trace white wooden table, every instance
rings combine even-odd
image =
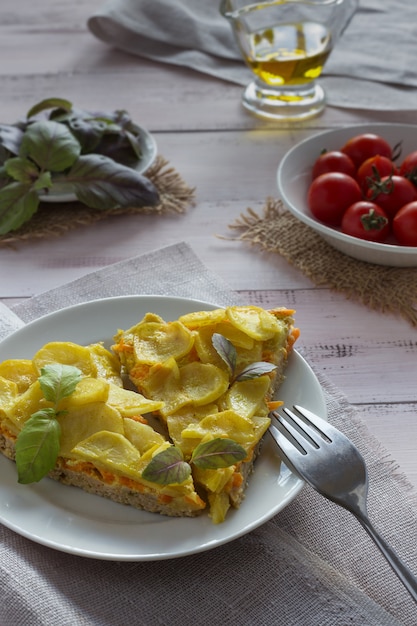
[[[2,0],[0,11],[0,122],[13,123],[37,101],[50,96],[65,97],[82,108],[127,109],[138,123],[155,133],[159,151],[196,191],[196,205],[185,216],[155,217],[121,217],[74,231],[64,237],[0,249],[0,299],[10,304],[64,283],[100,267],[183,239],[189,242],[202,260],[234,289],[242,292],[250,303],[294,306],[297,310],[296,319],[302,333],[298,344],[308,349],[310,362],[329,377],[361,411],[364,421],[394,457],[410,481],[417,488],[417,404],[416,383],[417,333],[406,322],[388,315],[380,315],[323,288],[316,288],[308,279],[276,255],[262,253],[243,244],[215,237],[232,234],[228,227],[248,206],[260,210],[267,196],[276,196],[276,170],[282,156],[296,142],[318,131],[350,124],[372,122],[417,122],[417,113],[381,113],[328,108],[322,116],[298,128],[286,129],[254,119],[240,107],[241,88],[183,69],[153,63],[113,50],[94,38],[86,28],[86,18],[101,6],[101,0],[37,0]]]

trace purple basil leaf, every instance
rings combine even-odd
[[[192,456],[191,461],[195,466],[201,469],[216,469],[228,467],[237,463],[245,459],[247,455],[246,450],[239,444],[233,440],[228,438],[216,438],[198,445],[195,449]]]

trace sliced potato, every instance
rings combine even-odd
[[[194,340],[192,333],[180,322],[165,323],[153,322],[147,322],[138,327],[134,336],[134,352],[137,363],[146,363],[151,365],[162,362],[171,357],[178,359],[189,353],[193,346]]]
[[[19,393],[26,391],[31,384],[37,379],[37,373],[31,360],[27,359],[10,359],[0,363],[0,376],[1,376],[15,382],[18,387]]]
[[[87,346],[92,356],[93,363],[95,364],[97,376],[105,379],[122,388],[122,380],[120,374],[121,367],[119,359],[112,353],[108,350],[100,342]]]
[[[259,409],[265,409],[265,397],[268,391],[271,379],[267,376],[261,376],[256,378],[239,382],[235,382],[231,387],[226,394],[226,406],[242,416],[248,419],[252,418]]]
[[[228,374],[217,367],[209,363],[191,362],[180,369],[180,380],[181,388],[186,396],[193,405],[199,406],[211,403],[220,397],[227,389],[229,385],[229,378]]]
[[[223,309],[216,309],[209,311],[204,311],[192,312],[179,317],[179,321],[187,327],[187,328],[194,329],[200,328],[207,325],[211,325],[219,323],[225,319],[225,313]]]
[[[59,410],[66,410],[73,408],[79,407],[93,403],[104,403],[108,400],[109,394],[109,384],[106,380],[92,377],[83,377],[78,383],[73,393],[69,396],[60,401]]]
[[[264,341],[270,339],[280,328],[274,315],[259,307],[249,306],[235,306],[226,308],[227,317],[234,326],[254,339],[258,341]]]
[[[238,443],[245,447],[253,443],[255,440],[254,426],[251,420],[243,417],[237,413],[231,410],[226,410],[208,416],[204,418],[197,424],[191,424],[182,431],[182,436],[184,439],[191,438],[197,439],[222,437],[226,437],[234,440]]]
[[[61,455],[71,457],[71,452],[79,443],[94,434],[103,430],[123,435],[124,433],[124,424],[122,416],[116,409],[101,402],[98,402],[78,407],[70,407],[66,413],[60,414],[57,418],[61,427],[60,450]]]
[[[45,407],[51,407],[53,404],[45,400],[39,382],[35,381],[25,392],[17,396],[16,400],[5,409],[8,418],[12,422],[21,430],[26,422],[31,416],[32,414]]]
[[[165,405],[162,401],[151,400],[146,398],[140,393],[122,388],[110,383],[109,387],[108,404],[117,408],[123,416],[128,416],[143,415],[147,413],[158,411]]]
[[[0,376],[0,410],[3,410],[8,407],[15,402],[19,394],[19,389],[17,383],[7,378]]]
[[[81,441],[73,448],[72,453],[78,457],[96,464],[116,473],[121,473],[134,478],[140,478],[140,473],[138,466],[141,455],[137,448],[120,433],[110,432],[105,430],[101,430]]]
[[[124,429],[126,438],[138,449],[141,455],[145,453],[156,445],[160,445],[166,441],[164,437],[150,426],[139,421],[134,420],[130,418],[124,418]]]
[[[81,346],[71,342],[50,342],[44,346],[37,352],[33,358],[33,364],[38,376],[39,376],[43,367],[48,364],[57,363],[78,367],[85,376],[91,376],[95,377],[97,374],[97,369],[90,351],[87,347]]]

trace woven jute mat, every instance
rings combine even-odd
[[[280,254],[291,264],[300,270],[317,286],[325,286],[344,294],[347,298],[358,301],[376,311],[400,315],[413,325],[417,327],[417,268],[396,268],[372,264],[354,259],[333,248],[308,226],[300,222],[285,208],[280,200],[268,198],[260,216],[250,208],[229,227],[239,232],[237,239],[249,242],[267,251]]]
[[[17,230],[0,236],[0,246],[9,246],[19,242],[61,236],[70,231],[80,227],[88,226],[111,216],[134,214],[153,214],[184,213],[194,202],[195,193],[194,189],[188,186],[177,171],[159,154],[155,161],[145,174],[154,184],[160,193],[160,201],[158,205],[150,207],[131,207],[108,210],[99,210],[88,207],[78,202],[66,203],[41,203],[37,212],[29,221]]]

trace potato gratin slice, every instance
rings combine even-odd
[[[31,461],[27,448],[36,447],[36,463],[45,454],[44,473],[59,481],[137,508],[173,516],[194,516],[207,507],[214,523],[223,522],[230,506],[238,507],[244,497],[245,487],[263,436],[269,425],[269,411],[278,404],[272,397],[283,378],[288,355],[299,332],[293,327],[293,311],[282,308],[269,311],[253,306],[236,306],[187,314],[174,321],[166,321],[151,312],[132,328],[118,331],[111,352],[101,344],[82,346],[68,342],[51,342],[38,351],[31,360],[9,360],[0,364],[0,451],[17,462],[20,483],[40,479],[40,474],[31,479]],[[54,440],[56,444],[55,457],[50,455]]]

